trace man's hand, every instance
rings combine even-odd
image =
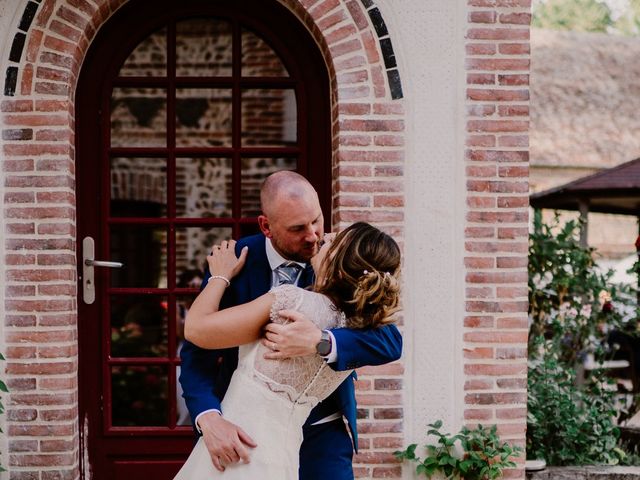
[[[321,338],[321,330],[304,315],[299,312],[291,310],[283,310],[277,313],[281,317],[291,322],[285,325],[273,323],[267,324],[265,328],[265,337],[261,340],[262,344],[272,351],[264,354],[264,358],[273,360],[315,354],[317,345]]]
[[[201,415],[198,419],[198,424],[202,432],[204,441],[211,457],[212,462],[215,468],[223,473],[225,466],[243,460],[246,464],[250,461],[248,448],[254,448],[257,446],[250,436],[245,433],[241,428],[226,420],[218,412],[212,412]]]

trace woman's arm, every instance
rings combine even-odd
[[[233,347],[252,342],[260,338],[262,333],[262,329],[269,320],[271,306],[274,300],[273,294],[267,293],[248,303],[218,311],[219,303],[227,283],[220,279],[212,279],[197,297],[187,315],[185,323],[185,338],[201,348],[216,349]]]
[[[261,329],[268,322],[271,306],[274,300],[273,295],[268,293],[248,303],[219,311],[219,305],[226,288],[229,284],[229,280],[239,273],[244,265],[247,254],[247,247],[243,248],[238,259],[235,254],[235,240],[221,242],[212,248],[211,254],[207,258],[211,275],[205,287],[200,293],[189,310],[185,322],[185,338],[201,348],[216,349],[234,347],[256,340],[261,336]]]

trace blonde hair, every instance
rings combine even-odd
[[[400,250],[396,242],[387,234],[365,222],[357,222],[338,234],[330,247],[323,261],[324,279],[316,286],[315,290],[329,297],[339,309],[346,314],[348,328],[367,328],[376,327],[393,321],[392,315],[399,310],[400,287],[398,278],[401,259]]]

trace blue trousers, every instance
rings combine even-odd
[[[300,457],[299,480],[354,480],[352,465],[353,445],[350,436],[342,419],[333,421],[314,426],[304,426],[303,431],[304,438],[300,451]]]

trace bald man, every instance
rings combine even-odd
[[[221,309],[251,301],[284,281],[304,287],[311,285],[314,276],[308,261],[317,253],[323,234],[323,216],[316,191],[304,177],[292,171],[280,171],[269,176],[263,184],[260,193],[262,213],[258,219],[261,233],[241,239],[236,245],[237,255],[244,246],[250,247],[243,271],[232,281],[221,302]],[[186,341],[181,351],[182,365],[180,379],[184,397],[196,430],[203,435],[214,466],[221,471],[230,463],[249,460],[251,448],[260,448],[251,438],[250,434],[225,419],[220,405],[238,361],[238,349],[204,350]],[[343,328],[323,331],[299,314],[291,317],[291,323],[284,325],[268,324],[263,342],[273,351],[265,357],[275,359],[315,354],[321,356],[337,371],[354,369],[366,365],[379,365],[399,359],[403,340],[394,324],[368,330],[354,330]],[[303,429],[304,440],[301,447],[299,479],[304,480],[353,480],[352,463],[353,451],[357,449],[356,410],[354,373],[331,396],[314,408]],[[300,267],[291,274],[290,262]],[[203,287],[211,275],[207,272]]]

